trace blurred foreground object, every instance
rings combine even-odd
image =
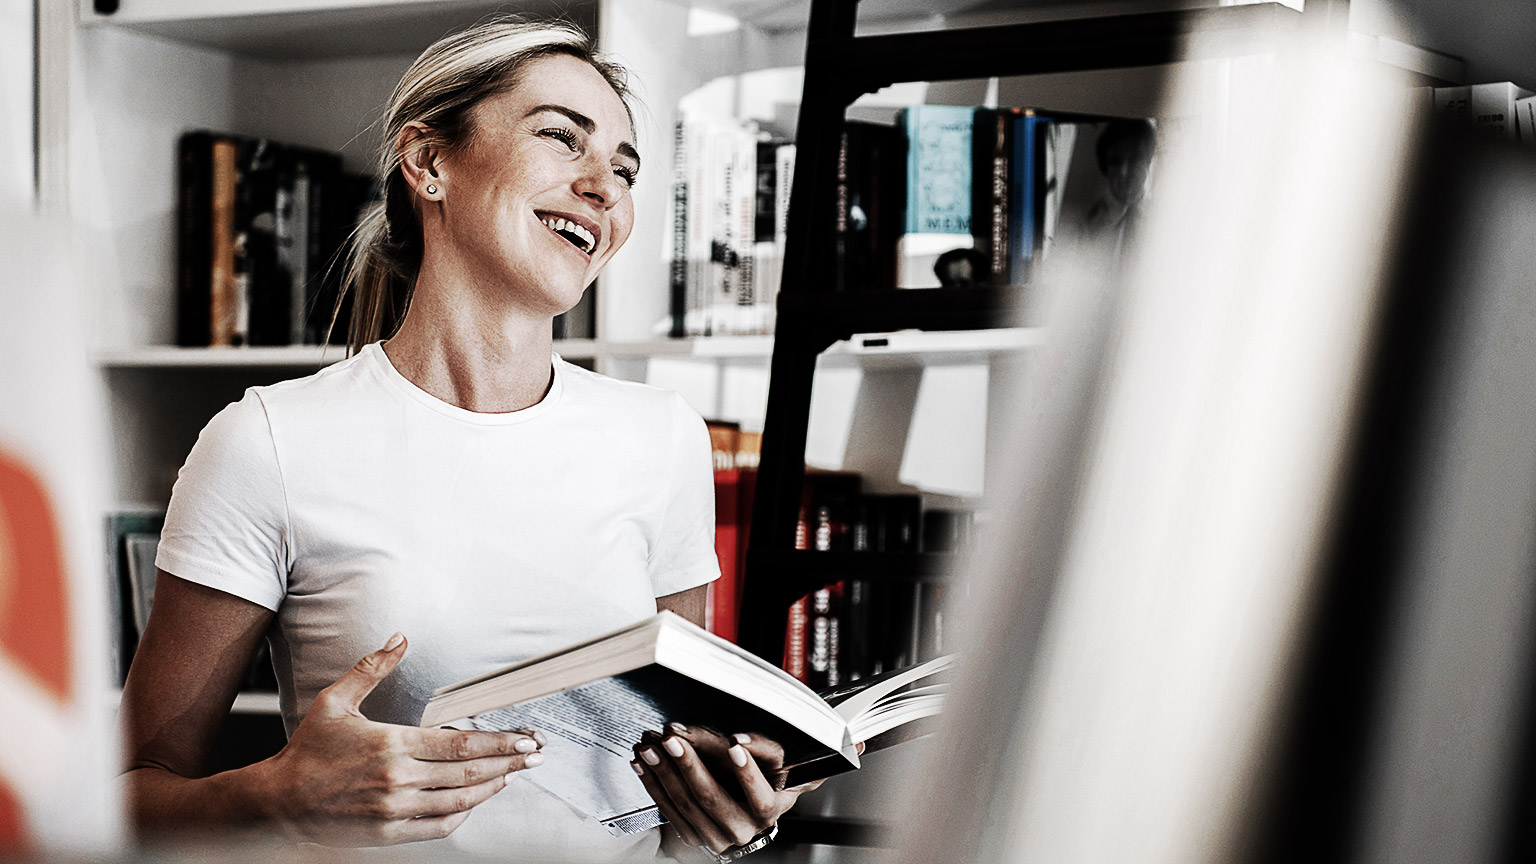
[[[94,385],[87,364],[83,319],[68,274],[69,255],[61,230],[34,217],[28,205],[0,190],[0,418],[0,694],[0,855],[22,851],[100,853],[119,846],[122,824],[117,780],[117,756],[107,664],[109,621],[101,555],[97,552],[103,475]]]
[[[1050,337],[1025,391],[1041,396],[1013,426],[1022,429],[993,546],[982,555],[962,625],[975,674],[957,684],[948,728],[900,845],[902,862],[1054,862],[1345,861],[1440,862],[1529,860],[1536,728],[1532,708],[1536,562],[1536,170],[1510,147],[1445,137],[1407,107],[1407,93],[1326,52],[1183,66],[1172,88],[1198,91],[1214,109],[1167,151],[1166,173],[1120,284],[1086,273],[1060,281]]]

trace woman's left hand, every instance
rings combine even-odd
[[[740,734],[727,738],[709,730],[690,729],[671,723],[664,737],[650,732],[635,748],[636,758],[632,764],[645,787],[682,842],[719,853],[732,846],[744,844],[777,822],[780,816],[794,806],[801,794],[821,786],[821,781],[779,790],[764,772],[763,766],[782,783],[783,750],[774,742],[760,736]]]

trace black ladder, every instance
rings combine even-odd
[[[786,613],[797,598],[840,579],[911,582],[942,578],[952,553],[847,553],[795,551],[794,544],[805,469],[804,456],[816,357],[836,342],[860,334],[915,329],[930,331],[985,329],[1011,321],[1024,300],[1019,288],[833,291],[836,169],[845,108],[861,95],[897,82],[952,80],[1158,65],[1196,56],[1234,56],[1273,50],[1277,37],[1295,30],[1304,16],[1278,3],[1271,3],[867,37],[855,37],[857,0],[812,0],[802,97],[796,136],[797,155],[761,456],[745,573],[739,636],[741,645],[777,665],[783,658]],[[1308,12],[1319,18],[1329,3],[1308,0]],[[1192,54],[1188,36],[1199,33],[1199,55]]]

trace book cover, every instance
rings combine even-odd
[[[971,169],[974,108],[958,106],[921,105],[902,110],[901,121],[908,144],[905,233],[971,234]]]

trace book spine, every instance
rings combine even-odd
[[[775,156],[777,165],[775,173],[776,191],[776,200],[773,242],[778,269],[775,277],[762,296],[760,316],[764,322],[765,331],[772,332],[776,309],[776,298],[781,287],[783,267],[787,246],[787,230],[796,154],[795,144],[785,144],[776,147]]]
[[[801,597],[790,606],[786,620],[784,668],[791,676],[804,683],[809,681],[806,659],[807,653],[808,597]],[[797,518],[795,545],[796,550],[806,550],[811,549],[809,517],[804,499]]]
[[[686,322],[689,256],[688,240],[689,174],[689,153],[686,121],[680,120],[674,125],[673,150],[671,258],[669,276],[669,307],[671,320],[669,334],[673,339],[687,336]]]
[[[1009,285],[1023,285],[1030,281],[1034,254],[1036,230],[1035,206],[1037,161],[1036,157],[1038,118],[1027,111],[1024,116],[1015,118],[1010,184]]]
[[[210,300],[209,345],[223,347],[235,345],[239,315],[238,285],[235,272],[235,217],[238,147],[236,142],[226,139],[215,139],[211,146],[211,195],[209,231]]]
[[[289,221],[288,248],[290,268],[290,344],[303,344],[309,341],[313,325],[310,319],[314,312],[309,303],[309,286],[312,279],[311,238],[310,216],[312,211],[310,166],[306,159],[294,164],[291,185],[291,213]]]
[[[736,280],[730,332],[739,334],[752,332],[751,315],[754,302],[756,270],[755,254],[757,169],[756,165],[757,143],[755,134],[742,128],[735,133],[732,167],[732,197],[733,241],[735,246]]]
[[[1536,96],[1527,96],[1516,101],[1517,135],[1522,145],[1527,148],[1536,148]]]
[[[177,344],[187,348],[210,345],[212,274],[212,136],[205,132],[192,132],[182,136],[179,142],[178,259],[178,310]]]
[[[834,290],[847,291],[854,276],[849,272],[853,265],[850,260],[849,191],[849,133],[845,130],[840,137],[836,168],[835,212],[834,223],[834,252],[835,256],[834,277]]]
[[[976,136],[976,178],[973,205],[973,233],[977,240],[977,249],[988,257],[988,283],[995,286],[1007,285],[1010,277],[1009,240],[1010,226],[1009,193],[1013,122],[1013,112],[1001,109],[980,109],[977,113]]]

